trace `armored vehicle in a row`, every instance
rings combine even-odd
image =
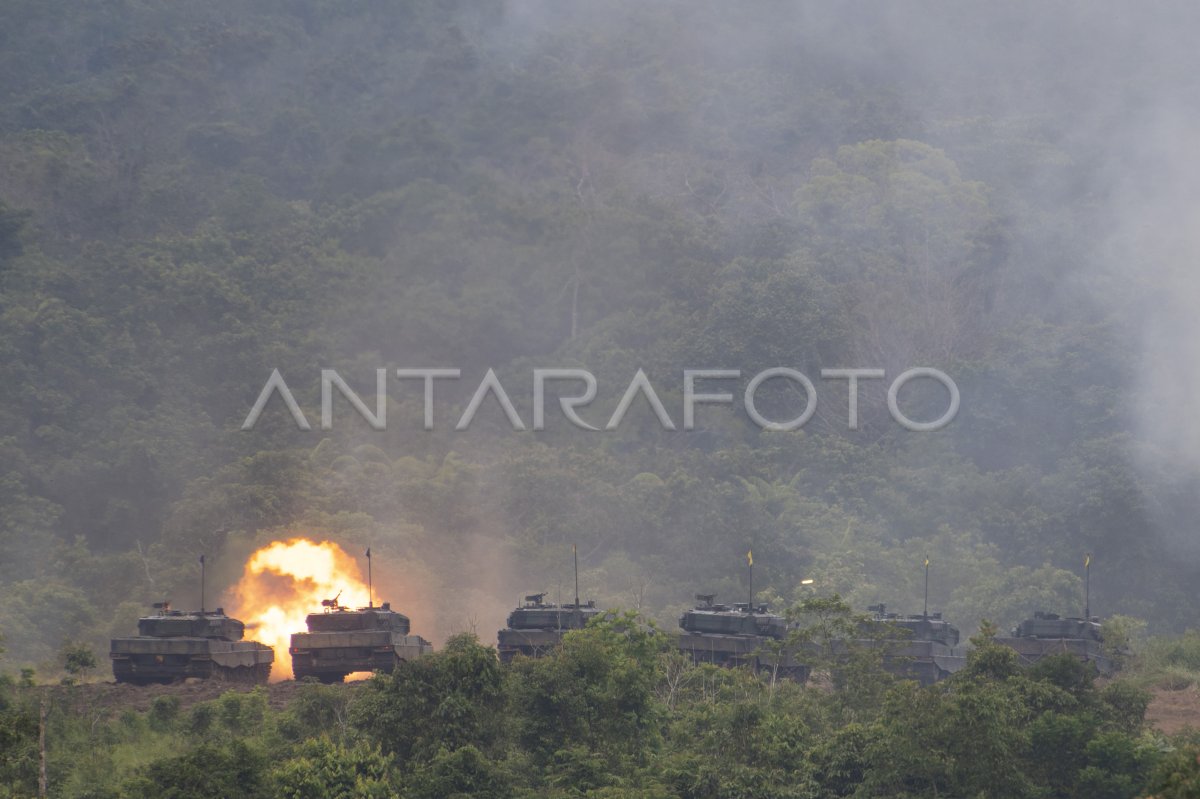
[[[902,616],[895,613],[888,613],[883,603],[868,607],[873,615],[869,622],[868,639],[858,643],[880,648],[883,653],[883,666],[885,670],[903,678],[916,680],[923,685],[930,685],[962,669],[966,664],[966,648],[959,646],[960,632],[954,625],[943,619],[940,612]]]
[[[307,632],[294,633],[290,640],[290,652],[295,680],[311,676],[325,683],[339,683],[350,673],[377,671],[391,672],[399,663],[433,651],[432,645],[420,636],[411,634],[409,617],[392,610],[389,603],[355,609],[340,606],[336,598],[322,601],[323,612],[309,614],[306,619]]]
[[[1021,664],[1030,665],[1050,655],[1066,653],[1093,667],[1098,674],[1106,676],[1116,672],[1116,665],[1105,651],[1099,618],[1061,617],[1057,614],[1037,611],[1032,618],[1023,620],[1012,632],[1011,637],[996,637],[995,642],[1016,650]]]
[[[501,662],[509,662],[518,654],[530,657],[542,656],[561,644],[563,636],[567,631],[581,629],[593,618],[601,614],[593,601],[558,604],[544,602],[545,593],[526,595],[524,603],[509,614],[506,628],[498,631],[498,654]]]
[[[679,638],[679,649],[696,663],[709,663],[729,667],[749,667],[757,672],[804,681],[808,679],[810,667],[796,660],[793,653],[782,647],[787,635],[788,625],[783,617],[769,612],[768,606],[763,604],[752,606],[748,603],[737,603],[732,605],[714,604],[715,595],[696,595],[700,604],[682,614],[679,621],[682,632]]]
[[[260,642],[244,641],[244,622],[225,615],[224,610],[187,612],[172,610],[166,602],[155,604],[157,614],[138,619],[138,636],[112,639],[110,654],[116,681],[138,685],[173,682],[187,678],[211,678],[250,683],[266,683],[274,660],[274,650]]]

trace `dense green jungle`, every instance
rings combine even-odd
[[[1157,691],[1191,691],[1200,674],[1196,587],[1200,577],[1200,316],[1197,8],[1187,4],[796,3],[303,0],[172,2],[165,0],[5,0],[0,3],[0,797],[36,796],[43,762],[50,797],[1075,797],[1200,797],[1197,735],[1155,728],[1146,712]],[[131,633],[154,601],[200,606],[199,556],[206,557],[208,600],[234,604],[247,556],[266,543],[298,537],[335,542],[354,557],[372,548],[375,585],[439,651],[357,685],[286,683],[189,699],[188,690],[110,694],[109,639]],[[976,642],[966,670],[924,689],[889,676],[868,656],[826,665],[807,686],[684,662],[669,637],[697,592],[743,602],[751,590],[747,553],[753,552],[753,596],[824,635],[876,602],[913,614],[927,601]],[[1081,615],[1087,598],[1125,672],[1099,681],[1073,660],[1052,658],[1027,671],[991,639],[1039,610]],[[575,550],[581,596],[610,611],[545,659],[497,663],[494,634],[523,593],[571,601]],[[952,421],[933,432],[907,430],[889,409],[889,385],[914,367],[949,375],[962,401]],[[936,420],[948,407],[945,385],[918,378],[894,397],[907,419]],[[780,367],[806,374],[814,390],[777,377],[757,387],[757,411],[775,421],[816,410],[797,430],[764,430],[743,401],[751,377]],[[536,371],[587,370],[597,389],[573,425],[558,400],[579,396],[580,382],[547,381],[541,424]],[[279,391],[245,424],[276,369],[308,424],[301,430]],[[732,397],[696,404],[687,424],[685,370],[737,371],[697,381],[695,392]],[[665,425],[644,391],[608,426],[640,369],[670,421]],[[459,369],[434,383],[433,401],[396,370]],[[471,404],[490,369],[521,422],[509,418],[494,392]],[[856,385],[820,374],[835,369],[882,370]],[[345,381],[323,401],[323,369]]]

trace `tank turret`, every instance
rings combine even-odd
[[[289,648],[295,679],[313,676],[325,683],[341,682],[348,674],[356,672],[391,671],[401,662],[413,659],[434,649],[422,636],[410,634],[410,619],[404,614],[394,611],[388,601],[377,607],[372,604],[355,609],[341,606],[335,598],[322,601],[323,611],[309,614],[306,619],[306,631],[292,634]]]
[[[794,661],[793,653],[770,651],[768,644],[782,641],[787,637],[788,624],[782,616],[772,613],[766,604],[735,603],[731,605],[714,603],[715,594],[697,594],[698,605],[680,615],[679,625],[682,631],[678,647],[696,663],[712,663],[729,667],[748,666],[760,672],[769,672],[803,681],[808,678],[809,666]]]
[[[960,635],[958,628],[944,619],[940,612],[905,615],[888,612],[884,603],[868,606],[871,616],[862,628],[866,638],[855,643],[882,650],[883,666],[886,671],[907,679],[914,679],[924,685],[932,684],[963,668],[966,663],[965,647],[959,647]]]
[[[410,633],[410,619],[403,614],[391,610],[390,603],[384,603],[380,608],[368,607],[352,611],[347,608],[337,608],[334,612],[313,613],[306,616],[306,626],[309,632],[346,632],[372,630],[384,630],[406,635]]]
[[[264,644],[244,640],[245,624],[239,620],[226,616],[222,608],[212,611],[180,611],[171,609],[168,602],[154,604],[156,614],[138,619],[138,635],[111,640],[110,656],[116,681],[136,684],[165,683],[192,677],[263,683],[267,681],[274,658],[274,651]]]
[[[183,637],[193,637],[234,642],[243,640],[245,626],[243,622],[225,615],[222,607],[210,612],[203,611],[187,612],[172,610],[163,603],[155,605],[160,609],[159,614],[138,619],[138,636],[160,638]]]
[[[1012,630],[1011,636],[995,638],[995,642],[1015,649],[1022,664],[1030,665],[1052,654],[1069,654],[1093,667],[1098,674],[1107,676],[1115,672],[1117,667],[1104,648],[1100,617],[1062,617],[1057,614],[1037,610],[1033,616],[1022,621]]]
[[[916,614],[904,615],[887,612],[884,604],[868,606],[868,611],[872,613],[872,623],[886,625],[887,629],[907,631],[905,640],[928,641],[939,643],[949,647],[958,646],[960,639],[960,634],[958,628],[944,619],[941,612],[934,612],[927,614]]]
[[[770,613],[767,604],[759,604],[752,607],[749,603],[736,603],[732,605],[716,604],[712,601],[716,595],[697,595],[700,604],[682,614],[679,621],[680,628],[691,633],[734,635],[756,635],[781,640],[786,636],[787,624],[783,617]]]
[[[1063,618],[1057,614],[1037,611],[1032,618],[1024,620],[1013,629],[1013,637],[1024,637],[1050,639],[1079,639],[1095,641],[1099,643],[1103,641],[1100,622],[1098,616],[1087,619],[1071,617]]]
[[[530,657],[539,657],[561,644],[563,637],[567,631],[581,629],[593,618],[602,613],[594,601],[556,604],[545,602],[545,592],[525,596],[523,602],[508,615],[506,628],[498,631],[498,653],[502,662],[509,662],[518,654]]]

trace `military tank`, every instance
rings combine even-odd
[[[966,664],[966,647],[959,647],[960,633],[955,626],[942,618],[942,613],[903,615],[887,612],[886,605],[878,604],[867,607],[873,616],[867,623],[868,638],[856,643],[882,649],[884,670],[903,678],[915,680],[923,685],[930,685],[962,669]]]
[[[400,663],[433,651],[432,645],[420,636],[410,634],[410,621],[408,617],[391,609],[390,602],[353,609],[338,604],[338,598],[322,600],[323,612],[309,614],[306,619],[307,631],[294,633],[291,637],[289,650],[295,679],[312,676],[324,683],[341,683],[347,675],[354,672],[391,671]]]
[[[1102,676],[1112,675],[1117,670],[1116,665],[1104,650],[1102,633],[1099,618],[1061,617],[1057,614],[1039,611],[1031,618],[1025,619],[1014,628],[1010,637],[997,637],[994,642],[1015,649],[1022,664],[1031,665],[1050,655],[1067,653],[1092,666]]]
[[[518,654],[530,657],[540,657],[561,644],[563,636],[567,631],[581,629],[593,618],[601,613],[593,601],[558,604],[544,602],[545,593],[526,595],[523,603],[508,615],[506,628],[498,631],[498,654],[502,662],[509,662]]]
[[[698,605],[680,615],[679,625],[683,632],[679,636],[679,649],[696,663],[710,663],[727,667],[748,667],[759,673],[773,674],[802,682],[808,679],[810,667],[797,661],[792,652],[784,651],[777,655],[772,653],[770,645],[785,640],[789,626],[784,618],[770,612],[766,604],[736,603],[732,605],[714,604],[715,594],[697,594]]]
[[[212,612],[171,610],[169,603],[155,603],[156,614],[138,619],[138,636],[112,639],[110,653],[116,682],[143,685],[154,683],[168,683],[191,677],[261,684],[267,682],[274,659],[273,649],[261,643],[244,640],[244,623],[227,616],[221,607]]]

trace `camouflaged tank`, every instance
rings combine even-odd
[[[766,604],[752,606],[748,603],[738,603],[731,605],[713,604],[714,595],[697,595],[700,604],[680,616],[679,625],[683,632],[679,636],[679,649],[696,663],[710,663],[727,667],[749,667],[757,672],[804,681],[809,677],[810,667],[797,661],[791,651],[775,651],[786,637],[788,626],[784,617],[770,613]]]
[[[966,664],[966,647],[959,646],[960,634],[954,625],[943,619],[940,612],[925,615],[917,614],[904,616],[887,612],[885,605],[879,604],[868,607],[874,616],[867,622],[867,638],[856,643],[883,650],[883,666],[886,671],[902,678],[915,680],[923,685],[931,685],[962,669]]]
[[[518,654],[530,657],[540,657],[560,645],[563,637],[567,631],[581,629],[593,618],[601,613],[592,600],[586,603],[565,603],[561,605],[544,602],[545,593],[526,595],[524,603],[509,614],[506,628],[498,631],[498,654],[502,662],[509,662]]]
[[[1059,654],[1070,654],[1079,660],[1092,666],[1098,674],[1105,676],[1113,674],[1118,668],[1105,651],[1099,618],[1060,617],[1056,614],[1037,611],[1034,616],[1021,622],[1012,632],[1011,637],[996,637],[995,642],[1015,649],[1022,665],[1031,665],[1050,655]]]
[[[349,673],[379,671],[391,672],[399,663],[433,651],[432,645],[420,636],[410,634],[410,621],[408,617],[392,610],[389,603],[353,610],[336,604],[336,600],[323,600],[324,612],[308,614],[306,621],[307,632],[293,633],[290,642],[290,652],[295,680],[311,676],[325,683],[340,683]]]
[[[138,636],[112,639],[110,653],[115,681],[140,685],[172,682],[192,677],[206,679],[211,678],[250,683],[267,683],[275,653],[269,646],[253,641],[243,641],[244,623],[225,615],[223,610],[186,612],[171,610],[168,603],[157,603],[158,614],[138,619]]]

